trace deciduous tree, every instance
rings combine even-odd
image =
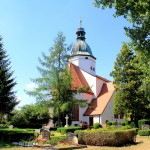
[[[69,60],[68,50],[70,50],[70,46],[69,48],[65,43],[65,38],[63,34],[64,33],[58,33],[58,35],[54,41],[54,45],[50,48],[50,53],[47,57],[43,52],[42,57],[43,55],[43,60],[39,58],[40,64],[43,66],[37,68],[41,75],[41,77],[31,80],[37,84],[37,86],[33,91],[29,91],[27,92],[28,94],[36,97],[37,101],[38,102],[47,101],[53,108],[54,115],[58,117],[58,125],[60,125],[60,115],[64,112],[69,112],[74,105],[86,106],[85,101],[80,101],[76,99],[75,100],[74,94],[77,93],[77,90],[71,90],[72,86],[72,76],[70,71],[68,68],[68,58]]]
[[[135,46],[135,50],[144,52],[145,54],[146,52],[145,56],[148,52],[148,56],[150,56],[150,0],[119,0],[121,1],[115,0],[95,0],[94,5],[97,7],[105,8],[106,7],[113,8],[115,9],[115,13],[114,15],[115,17],[122,16],[133,25],[130,27],[125,27],[125,30],[127,34],[131,39],[134,46]]]

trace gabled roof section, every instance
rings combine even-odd
[[[70,68],[72,75],[73,85],[72,89],[74,90],[78,88],[86,87],[90,87],[89,86],[81,71],[78,66],[74,65],[75,64],[70,63]],[[86,93],[93,95],[93,93],[91,89],[89,89]]]
[[[102,80],[108,83],[108,82],[112,82],[111,81],[107,79],[100,76],[96,75],[97,78]]]
[[[85,111],[84,116],[88,116],[101,115],[104,111],[106,107],[111,99],[115,91],[115,90],[114,86],[112,82],[108,82],[110,83],[104,83],[101,91],[97,98],[92,100],[91,105],[91,106],[87,108],[86,113]]]

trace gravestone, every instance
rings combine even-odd
[[[150,129],[150,125],[146,124],[142,124],[142,130],[146,130]]]
[[[43,138],[49,141],[50,139],[50,131],[46,129],[45,128],[42,132],[42,138]]]
[[[66,135],[66,140],[69,144],[73,145],[77,145],[78,143],[78,139],[74,133],[68,132]]]

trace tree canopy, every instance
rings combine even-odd
[[[122,16],[133,25],[130,27],[125,27],[126,34],[131,38],[132,42],[135,47],[135,50],[140,51],[146,53],[144,54],[150,56],[150,0],[122,0],[118,1],[114,0],[95,0],[94,4],[96,7],[100,7],[103,9],[107,7],[116,9],[115,10],[115,14],[114,15],[115,17]]]
[[[11,123],[16,127],[23,127],[21,128],[25,127],[32,128],[30,127],[35,128],[40,128],[42,124],[47,124],[50,118],[50,114],[49,113],[48,108],[45,107],[40,105],[34,104],[29,104],[31,105],[27,105],[23,106],[20,110],[14,110],[12,113]]]
[[[115,113],[122,114],[126,115],[131,114],[131,121],[133,121],[137,127],[137,122],[138,120],[148,116],[150,109],[149,104],[149,100],[146,98],[144,93],[145,93],[142,87],[144,74],[143,69],[144,68],[140,67],[139,59],[135,54],[131,48],[130,46],[125,43],[124,43],[120,52],[118,56],[117,57],[114,67],[114,69],[111,73],[114,79],[114,83],[116,88],[116,93],[114,99],[114,107]]]
[[[13,89],[16,84],[15,79],[11,76],[13,75],[13,71],[11,71],[11,67],[10,65],[11,63],[9,59],[8,60],[8,55],[6,55],[6,51],[4,49],[2,41],[2,39],[0,36],[0,112],[2,115],[5,114],[10,113],[10,111],[12,111],[15,106],[19,103],[17,100],[16,95],[15,97],[16,92],[13,90],[15,89]]]
[[[73,106],[78,105],[83,106],[87,105],[83,99],[82,101],[75,99],[74,95],[78,92],[80,91],[81,92],[83,90],[71,90],[72,86],[72,75],[69,69],[68,65],[68,61],[69,57],[68,52],[71,49],[65,43],[65,38],[62,32],[59,32],[57,36],[54,41],[54,45],[50,48],[50,52],[49,55],[44,55],[46,54],[42,53],[43,59],[39,59],[39,61],[41,65],[41,67],[37,67],[37,68],[41,75],[41,77],[31,80],[37,84],[37,87],[32,91],[28,91],[27,93],[32,96],[36,97],[38,103],[44,102],[42,101],[46,101],[50,104],[48,105],[53,107],[53,109],[54,115],[58,117],[58,125],[60,125],[60,115],[64,114],[63,113],[63,112],[68,113],[74,113],[72,112],[71,111]]]

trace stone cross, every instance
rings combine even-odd
[[[65,118],[66,119],[66,123],[65,127],[66,127],[70,126],[68,124],[68,120],[69,118],[67,114]]]

